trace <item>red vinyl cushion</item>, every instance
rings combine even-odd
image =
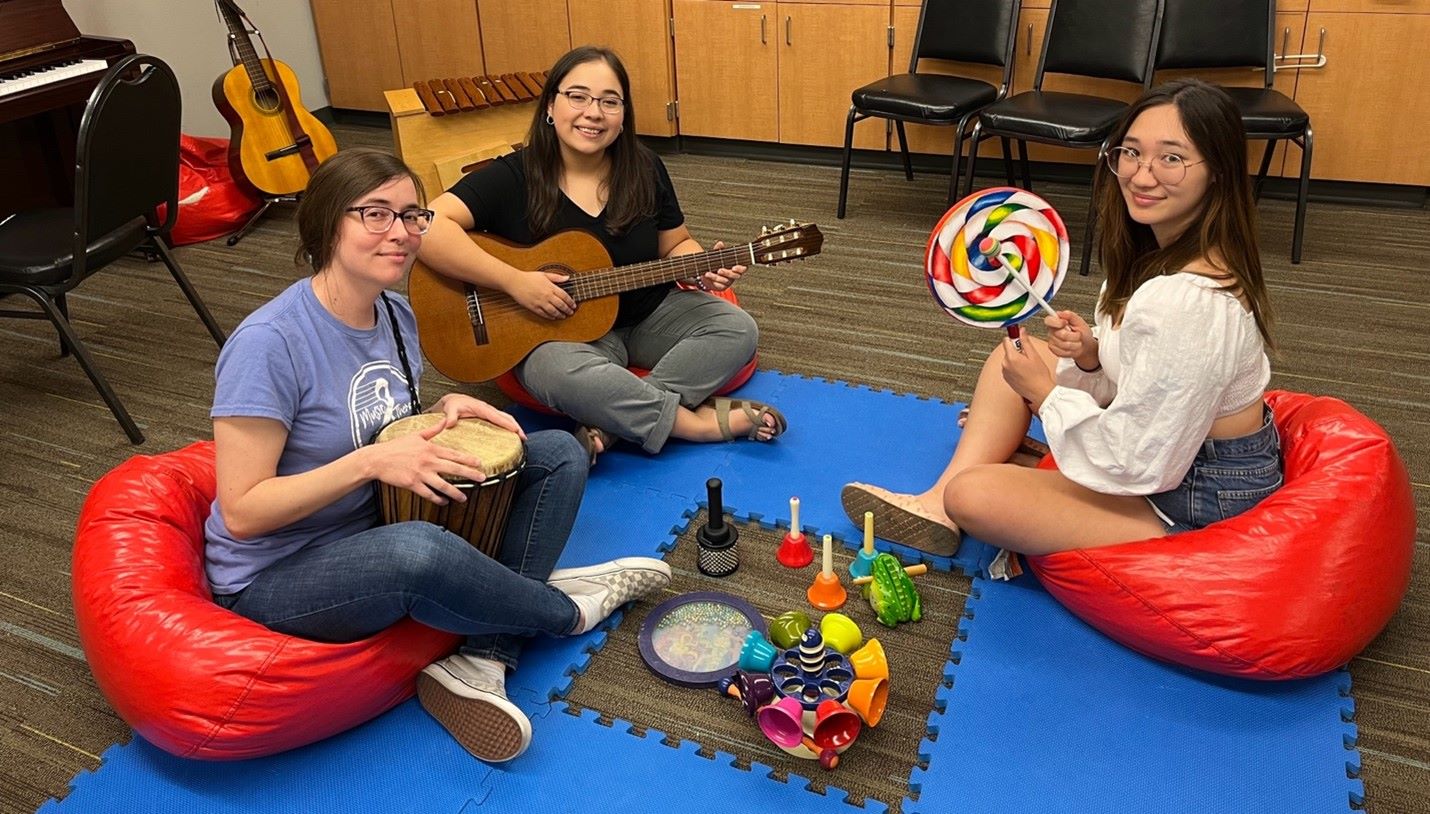
[[[1266,394],[1281,435],[1285,472],[1285,485],[1248,512],[1196,531],[1136,542],[1027,558],[1048,591],[1076,615],[1115,640],[1145,655],[1220,674],[1275,681],[1313,676],[1343,666],[1378,634],[1397,609],[1409,583],[1416,519],[1409,478],[1389,436],[1376,423],[1338,399],[1277,391]]]
[[[73,552],[72,589],[78,632],[87,659],[99,687],[116,711],[146,740],[177,756],[222,760],[258,757],[309,744],[362,723],[412,696],[418,670],[456,649],[459,638],[406,620],[368,639],[348,644],[321,644],[276,633],[213,604],[204,572],[203,528],[215,491],[213,443],[205,441],[159,456],[135,456],[95,483],[80,515]]]
[[[495,383],[502,393],[520,406],[538,412],[553,415],[560,413],[536,400],[523,386],[513,371],[508,371],[495,379]],[[757,368],[758,354],[756,354],[722,386],[716,391],[716,395],[723,395],[731,392],[744,384],[753,374]],[[725,299],[738,306],[740,301],[732,288],[727,288],[721,291],[708,293],[719,298]],[[633,366],[627,368],[637,376],[644,377],[649,374],[649,370]],[[681,288],[689,288],[682,284]]]

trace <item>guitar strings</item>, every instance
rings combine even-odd
[[[706,272],[729,267],[750,254],[753,244],[744,245],[621,266],[574,273],[570,280],[557,285],[579,302],[645,287],[637,283],[649,279],[648,285],[658,284],[667,280],[692,279]],[[529,311],[504,292],[484,288],[477,296],[480,301],[492,296],[498,299],[496,303],[482,302],[481,310],[487,317]],[[691,273],[670,277],[670,273],[677,270]]]

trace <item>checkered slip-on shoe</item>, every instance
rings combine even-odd
[[[670,584],[671,576],[670,567],[661,560],[643,557],[626,557],[591,566],[555,570],[548,576],[547,583],[566,594],[582,611],[582,625],[573,633],[583,633],[593,629],[624,603],[639,599]]]
[[[503,683],[473,667],[466,656],[455,654],[425,667],[417,676],[417,692],[420,704],[470,753],[484,762],[495,763],[508,761],[522,754],[530,744],[532,734],[531,725],[526,715],[506,698]]]

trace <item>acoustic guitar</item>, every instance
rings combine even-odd
[[[230,51],[236,66],[216,79],[212,90],[215,105],[230,125],[229,166],[235,178],[263,197],[274,198],[293,195],[303,190],[319,164],[338,150],[328,129],[301,105],[301,93],[297,77],[287,64],[271,58],[259,59],[252,43],[246,14],[231,0],[215,0],[229,32]]]
[[[737,265],[773,265],[819,254],[824,239],[817,226],[792,222],[762,231],[761,236],[747,244],[612,268],[610,256],[597,238],[581,230],[562,231],[528,248],[484,234],[471,232],[468,237],[489,253],[519,269],[572,275],[562,286],[579,305],[573,316],[553,321],[533,313],[499,290],[480,287],[438,274],[420,262],[413,264],[407,294],[416,315],[421,349],[436,370],[451,379],[464,382],[487,381],[512,369],[537,346],[548,341],[590,342],[607,333],[616,320],[619,293],[657,284],[693,279],[705,273]]]

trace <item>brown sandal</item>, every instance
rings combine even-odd
[[[616,437],[609,432],[593,426],[579,426],[573,433],[578,442],[587,453],[589,457],[589,465],[594,466],[601,451],[609,451],[616,442]],[[601,442],[599,451],[596,444],[597,439]]]
[[[717,425],[723,441],[735,440],[729,422],[731,408],[739,409],[752,423],[751,429],[744,437],[748,440],[773,440],[781,435],[787,428],[787,420],[779,410],[771,405],[756,401],[744,399],[733,399],[721,396],[710,399],[705,402],[715,409]],[[775,424],[772,428],[762,421],[767,414],[775,419]],[[763,430],[771,431],[770,438],[761,439],[758,434]]]

